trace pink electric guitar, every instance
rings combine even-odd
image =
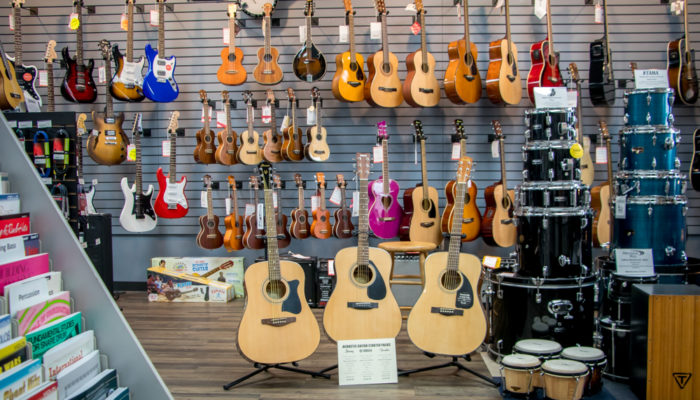
[[[189,212],[188,202],[185,196],[185,189],[187,182],[185,175],[178,182],[176,175],[176,131],[178,127],[178,123],[179,111],[174,111],[171,116],[167,131],[170,137],[169,175],[166,177],[161,167],[157,169],[157,178],[159,186],[159,192],[154,205],[154,210],[159,217],[172,219],[184,217]]]
[[[382,147],[382,177],[370,183],[369,190],[369,226],[377,237],[388,239],[397,236],[399,229],[403,211],[398,201],[398,196],[400,188],[397,182],[389,178],[388,161],[388,135],[386,131],[386,122],[382,121],[377,124],[378,128],[378,142]]]

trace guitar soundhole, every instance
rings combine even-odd
[[[287,288],[285,284],[280,280],[271,280],[267,282],[265,287],[265,291],[268,297],[272,299],[277,300],[284,298],[286,294]]]
[[[468,204],[471,200],[471,198],[469,194],[467,194],[469,193],[465,194],[464,199],[464,204]]]
[[[302,216],[299,217],[298,220],[300,224],[305,224],[306,222],[306,217],[302,215]]]
[[[214,227],[214,222],[212,221],[208,221],[207,224],[207,228],[209,229],[213,229]]]
[[[322,136],[321,134],[317,134],[316,137],[316,139],[320,141],[321,139],[322,141]]]
[[[321,216],[320,219],[320,221],[325,223],[326,222],[326,218],[325,216]]]
[[[387,210],[390,209],[390,208],[392,204],[392,198],[389,196],[383,196],[382,199],[382,203],[383,207]]]
[[[231,137],[227,137],[227,139],[226,140],[228,144],[234,143],[233,142],[233,138]]]
[[[247,140],[248,143],[253,144],[254,142],[253,138],[251,137],[250,136]]]
[[[473,63],[473,59],[471,54],[468,50],[466,54],[465,53],[464,61],[467,66],[471,66]]]
[[[427,73],[429,72],[429,68],[428,64],[422,64],[421,68],[423,73]]]
[[[367,265],[357,265],[355,269],[352,272],[353,279],[360,284],[366,284],[372,281],[373,277],[373,270]]]
[[[510,199],[508,197],[504,197],[502,201],[502,205],[504,209],[508,209],[510,206]]]
[[[509,53],[507,56],[508,65],[509,64],[513,64],[513,60],[514,62],[512,55]]]
[[[425,211],[429,211],[431,208],[431,202],[429,199],[426,199],[422,200],[422,209]]]
[[[236,61],[236,57],[235,53],[230,53],[228,56],[228,60],[232,62],[235,62]]]
[[[269,54],[265,54],[264,57],[263,56],[265,62],[269,62],[272,61],[272,55],[268,53]]]
[[[382,71],[386,74],[390,74],[392,69],[390,64],[386,63],[385,62],[382,66]]]
[[[349,66],[351,71],[355,72],[358,68],[358,64],[355,62],[351,62]]]
[[[462,280],[461,274],[455,270],[448,270],[440,277],[441,284],[445,289],[450,290],[456,290],[461,286]]]

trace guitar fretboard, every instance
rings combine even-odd
[[[135,190],[135,205],[137,218],[143,216],[142,200],[141,198],[143,193],[142,176],[142,166],[141,147],[140,142],[141,136],[137,130],[133,135],[134,141],[136,157],[136,167]]]
[[[425,19],[424,14],[425,16],[425,12],[422,8],[419,12],[420,19],[421,33],[421,43],[422,63],[423,71],[427,71],[428,67],[427,47],[426,40],[426,32]]]
[[[21,7],[18,5],[13,8],[14,28],[14,36],[15,58],[15,65],[19,66],[22,65],[22,45],[21,22]]]
[[[276,222],[273,200],[273,189],[264,189],[265,205],[266,235],[267,242],[268,260],[268,267],[269,279],[272,281],[281,280],[280,266],[279,261],[279,253]]]
[[[427,202],[429,200],[428,191],[427,165],[426,160],[425,139],[420,139],[421,157],[421,172],[422,178],[423,196],[423,200]]]
[[[47,109],[50,113],[55,111],[55,104],[54,83],[54,79],[53,62],[46,62],[47,78],[47,96],[48,100]]]
[[[214,221],[213,204],[212,205],[213,200],[211,184],[207,184],[207,216],[209,221]]]
[[[176,131],[171,131],[173,132],[169,132],[170,136],[170,146],[169,167],[169,182],[172,184],[176,183],[176,135]]]
[[[158,34],[158,55],[161,57],[165,57],[165,53],[164,42],[165,41],[164,34],[164,15],[165,9],[164,4],[165,0],[158,0],[158,17],[159,21]]]
[[[354,14],[351,9],[348,13],[348,21],[349,39],[350,45],[349,43],[350,58],[351,62],[356,62],[356,52],[355,48],[354,29]]]
[[[302,185],[299,185],[298,188],[298,210],[303,211],[305,207],[304,202],[304,189]]]
[[[368,265],[369,261],[369,252],[368,233],[369,229],[368,206],[369,201],[368,194],[368,182],[367,178],[359,178],[359,208],[358,231],[358,244],[357,255],[358,265]]]
[[[134,7],[133,0],[129,0],[127,8],[127,42],[125,58],[127,62],[133,62],[133,9]]]
[[[386,12],[381,14],[382,43],[382,51],[383,61],[382,59],[384,71],[389,71],[391,67],[390,62],[389,53],[390,55],[388,36],[387,37],[386,16]]]
[[[77,15],[77,17],[79,24],[76,33],[77,44],[76,51],[76,61],[79,71],[82,71],[83,65],[83,29],[82,6],[82,1],[79,1],[75,4],[74,11]],[[86,84],[79,73],[77,85]]]
[[[390,192],[390,183],[388,163],[388,143],[387,139],[382,139],[382,151],[383,155],[382,164],[382,172],[383,194],[388,195]]]
[[[464,199],[465,195],[466,183],[457,181],[457,188],[452,215],[452,224],[450,232],[450,236],[448,254],[447,269],[454,270],[458,270],[459,262],[459,255],[461,247],[461,228],[463,220]]]

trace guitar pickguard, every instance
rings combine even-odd
[[[185,181],[177,183],[168,183],[166,190],[163,197],[164,202],[168,205],[169,209],[172,205],[174,207],[178,205],[186,209],[188,208],[188,203],[186,198],[184,195],[184,188],[186,183]]]
[[[286,299],[282,304],[282,311],[287,312],[294,314],[299,314],[301,311],[301,303],[299,298],[298,293],[299,280],[293,280],[291,281],[287,281],[289,288],[289,294]]]
[[[381,274],[370,260],[370,267],[375,275],[375,278],[372,284],[368,286],[367,291],[367,295],[369,299],[376,300],[383,300],[386,296],[386,287],[385,283]]]
[[[457,291],[455,301],[455,308],[469,309],[473,306],[474,302],[474,295],[471,282],[470,283],[468,279],[460,270],[460,274],[462,278],[462,283],[461,287]]]

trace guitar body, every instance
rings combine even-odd
[[[118,46],[115,44],[112,51],[116,69],[116,71],[110,82],[110,92],[113,97],[119,100],[131,102],[141,102],[145,97],[143,93],[142,88],[139,84],[143,80],[142,71],[145,61],[144,57],[140,57],[138,61],[134,62],[128,62],[124,56],[120,53]],[[138,83],[130,82],[123,77],[127,75],[128,70],[133,76],[133,80]]]
[[[197,236],[196,241],[199,247],[211,250],[219,248],[223,245],[223,236],[218,228],[219,222],[219,217],[214,214],[212,220],[206,215],[199,216],[200,231]]]
[[[490,43],[489,50],[489,67],[487,73],[487,81],[486,86],[487,94],[492,103],[497,103],[504,102],[508,104],[518,104],[522,97],[522,86],[517,64],[517,49],[514,43],[510,42],[504,38]],[[510,56],[508,50],[510,46],[511,52]]]
[[[174,78],[174,73],[176,65],[176,58],[173,56],[166,58],[158,55],[158,51],[152,48],[148,43],[145,48],[145,53],[149,64],[147,73],[143,81],[143,92],[146,97],[155,102],[170,102],[176,99],[179,93],[179,88],[177,83]]]
[[[217,133],[218,139],[218,145],[215,152],[215,159],[217,163],[224,165],[233,165],[237,163],[236,155],[238,148],[236,141],[236,132],[231,130],[231,135],[228,135],[226,130],[223,130]]]
[[[442,236],[440,222],[440,214],[438,206],[438,194],[436,189],[430,186],[427,188],[428,194],[428,201],[424,204],[424,192],[425,188],[421,186],[416,186],[412,192],[411,202],[413,209],[413,215],[411,219],[409,237],[411,241],[431,242],[439,245],[442,241]]]
[[[268,130],[263,133],[264,143],[262,151],[262,157],[266,160],[270,162],[275,163],[280,162],[284,160],[281,153],[282,145],[282,141],[279,135],[276,131],[276,127],[274,126],[275,132]]]
[[[24,100],[24,94],[17,80],[16,72],[12,63],[6,63],[8,70],[5,69],[4,63],[0,63],[0,70],[2,79],[0,79],[0,109],[7,110],[17,108]]]
[[[548,41],[545,41],[542,45],[542,50],[545,62],[542,70],[541,87],[559,87],[564,86],[561,71],[559,67],[559,53],[552,53]]]
[[[138,219],[137,214],[135,197],[136,195],[136,189],[135,185],[129,186],[127,177],[121,178],[121,189],[123,193],[125,201],[123,208],[120,214],[119,221],[122,227],[129,232],[145,232],[153,230],[157,224],[157,217],[151,205],[151,198],[153,191],[153,186],[149,185],[147,191],[141,194],[141,205],[143,217]]]
[[[243,51],[237,46],[232,54],[227,46],[221,51],[220,55],[222,63],[217,72],[217,78],[222,84],[229,85],[239,85],[243,83],[247,80],[247,73],[242,65],[242,61],[244,57]]]
[[[96,192],[95,185],[90,185],[89,191],[85,191],[85,187],[79,184],[77,192],[78,196],[79,212],[80,215],[91,215],[97,213],[94,204],[94,197]]]
[[[698,98],[698,81],[697,74],[694,63],[694,50],[685,51],[686,43],[684,38],[679,39],[668,43],[667,54],[667,67],[670,86],[674,89],[676,97],[676,102],[686,104],[694,104]]]
[[[384,70],[384,52],[380,50],[368,58],[369,77],[365,86],[365,99],[370,105],[390,108],[397,107],[403,102],[402,85],[398,75],[398,58],[392,53],[388,53],[388,68]]]
[[[280,299],[270,298],[266,289],[269,283],[267,262],[254,263],[245,270],[244,283],[247,295],[243,315],[237,331],[237,346],[242,356],[252,362],[267,364],[290,363],[306,358],[316,350],[320,341],[320,332],[316,318],[309,308],[304,296],[305,278],[304,272],[299,264],[291,261],[280,260],[281,281],[285,287],[285,295]],[[295,319],[281,327],[263,323],[265,320],[291,318]]]
[[[245,130],[240,137],[240,145],[238,148],[237,157],[240,162],[247,165],[256,165],[262,161],[262,154],[259,145],[259,135],[257,131],[251,131]]]
[[[693,135],[693,152],[690,169],[690,173],[689,175],[692,188],[697,191],[700,191],[700,129],[696,129]]]
[[[444,83],[445,92],[450,101],[457,104],[474,103],[480,99],[482,94],[482,84],[480,75],[476,63],[478,54],[476,45],[470,41],[470,49],[466,50],[466,40],[461,39],[449,43],[448,48],[449,63],[445,72]]]
[[[455,278],[461,278],[454,289],[446,287],[443,280],[448,272],[446,268],[449,252],[438,252],[429,255],[425,262],[425,288],[409,314],[407,322],[407,332],[414,345],[425,352],[442,355],[455,356],[470,354],[480,346],[486,337],[486,318],[480,303],[478,290],[481,273],[481,263],[477,257],[471,254],[459,253],[458,275],[453,271]],[[462,315],[444,315],[437,310],[455,310],[462,311]]]
[[[543,55],[543,46],[547,39],[531,44],[530,50],[531,64],[527,79],[527,92],[530,100],[534,105],[534,87],[540,87],[542,82],[545,59]]]
[[[308,211],[298,209],[294,209],[291,213],[292,221],[290,227],[290,232],[292,236],[296,239],[305,239],[309,237],[311,232],[309,222],[308,215]]]
[[[114,121],[111,123],[106,122],[104,114],[93,112],[94,129],[98,131],[98,135],[89,135],[87,142],[87,151],[91,158],[96,162],[103,165],[114,165],[122,163],[126,159],[129,140],[122,128],[122,123],[125,115],[121,113],[114,117]]]
[[[307,131],[307,143],[305,147],[305,155],[310,161],[321,162],[326,161],[330,155],[330,149],[326,140],[327,136],[326,129],[323,127],[319,130],[317,126],[312,126]]]
[[[330,223],[330,213],[328,209],[320,210],[322,209],[317,209],[312,212],[313,217],[313,221],[310,228],[312,236],[319,239],[327,239],[331,237],[332,233],[332,227]]]
[[[205,164],[212,164],[216,163],[216,156],[215,158],[216,147],[214,143],[214,136],[210,130],[208,135],[203,128],[196,133],[197,144],[196,149],[197,151],[198,149],[195,159],[197,162]]]
[[[403,85],[403,96],[407,103],[415,107],[432,107],[438,104],[440,97],[440,89],[439,84],[435,75],[435,61],[434,57],[431,53],[426,52],[427,63],[426,68],[423,67],[422,62],[423,55],[421,49],[409,54],[406,59],[407,75]]]
[[[38,77],[39,72],[37,67],[32,65],[16,65],[13,58],[7,57],[15,71],[16,79],[24,97],[24,101],[27,107],[27,111],[32,112],[37,112],[41,111],[42,102],[41,98],[36,90],[35,83]]]
[[[223,244],[228,252],[244,249],[242,240],[244,232],[243,231],[243,216],[233,213],[224,219],[225,225],[225,231],[223,240]]]
[[[256,214],[251,214],[253,215],[246,216],[244,220],[245,220],[246,230],[243,237],[243,243],[246,248],[251,249],[263,249],[265,245],[264,239],[265,231],[264,229],[260,229],[257,224],[257,218]]]
[[[294,73],[297,78],[305,82],[314,82],[322,78],[326,71],[326,62],[324,56],[312,42],[310,47],[304,45],[295,56],[292,64]]]
[[[591,157],[590,152],[591,142],[589,137],[583,134],[583,155],[580,161],[581,179],[582,183],[589,186],[593,183],[595,174],[594,163]]]
[[[353,62],[350,51],[347,51],[336,56],[336,70],[332,82],[332,91],[337,100],[348,102],[358,102],[364,100],[365,80],[366,78],[363,70],[364,66],[364,57],[356,52],[356,58]]]
[[[606,182],[591,189],[591,207],[596,210],[595,216],[593,220],[592,228],[593,234],[593,242],[595,246],[600,246],[605,243],[610,243],[611,239],[611,234],[610,229],[611,225],[610,194],[610,189],[609,184]]]
[[[97,90],[92,75],[94,62],[91,58],[86,66],[77,64],[75,59],[70,57],[68,48],[64,47],[62,51],[62,57],[67,71],[61,86],[61,94],[68,101],[80,103],[91,103],[95,101],[97,97]],[[80,79],[82,82],[78,82]]]
[[[398,183],[392,179],[390,180],[389,193],[383,194],[383,182],[381,178],[371,182],[368,189],[369,193],[369,226],[376,236],[385,239],[389,239],[397,236],[399,229],[403,212],[401,207],[398,202],[398,194],[400,190]]]
[[[354,226],[351,221],[352,215],[352,210],[340,208],[334,211],[334,222],[332,230],[333,234],[336,238],[340,238],[344,239],[351,238],[353,235]]]
[[[292,161],[302,161],[304,158],[304,147],[301,141],[302,136],[302,132],[301,128],[290,126],[284,131],[283,136],[284,140],[282,146],[282,155],[285,160]]]
[[[403,213],[401,217],[401,220],[398,233],[400,240],[405,241],[410,241],[410,230],[411,222],[413,215],[413,211],[412,194],[415,188],[409,188],[404,191],[403,198]]]
[[[591,101],[594,106],[610,106],[614,104],[615,100],[615,81],[611,71],[607,71],[607,55],[608,51],[605,42],[605,38],[601,38],[590,43],[589,53],[590,57],[589,78],[589,92]]]
[[[184,175],[179,182],[171,184],[163,172],[162,168],[158,168],[157,173],[157,179],[159,187],[159,191],[154,205],[154,209],[157,215],[162,218],[168,218],[172,219],[181,218],[188,214],[189,208],[188,202],[185,195],[185,191],[187,180]]]
[[[465,242],[472,241],[479,237],[482,223],[481,216],[476,203],[478,189],[475,183],[470,180],[467,184],[467,190],[464,202],[462,227],[461,231],[464,236],[460,241]],[[454,209],[457,186],[455,180],[450,180],[445,187],[445,193],[447,202],[441,220],[441,231],[445,233],[449,233],[452,225],[452,220],[454,216]]]
[[[337,279],[336,285],[325,308],[323,318],[323,325],[327,334],[333,341],[361,339],[395,338],[400,331],[402,323],[401,312],[389,285],[389,279],[392,260],[388,252],[380,248],[369,247],[369,278],[358,273],[357,247],[349,247],[341,250],[335,256],[335,267]],[[347,303],[377,303],[375,308],[361,308],[349,307]]]
[[[266,85],[274,85],[280,82],[283,77],[283,73],[278,63],[279,53],[277,49],[271,46],[270,50],[270,54],[266,56],[264,48],[260,48],[257,53],[259,61],[253,72],[253,76],[258,83]]]
[[[507,192],[507,198],[502,184],[499,182],[490,186],[485,191],[486,209],[482,219],[481,234],[486,244],[493,246],[506,247],[514,246],[516,240],[517,232],[515,225],[512,221],[514,191],[511,190]],[[511,220],[509,224],[504,223],[507,220]]]

